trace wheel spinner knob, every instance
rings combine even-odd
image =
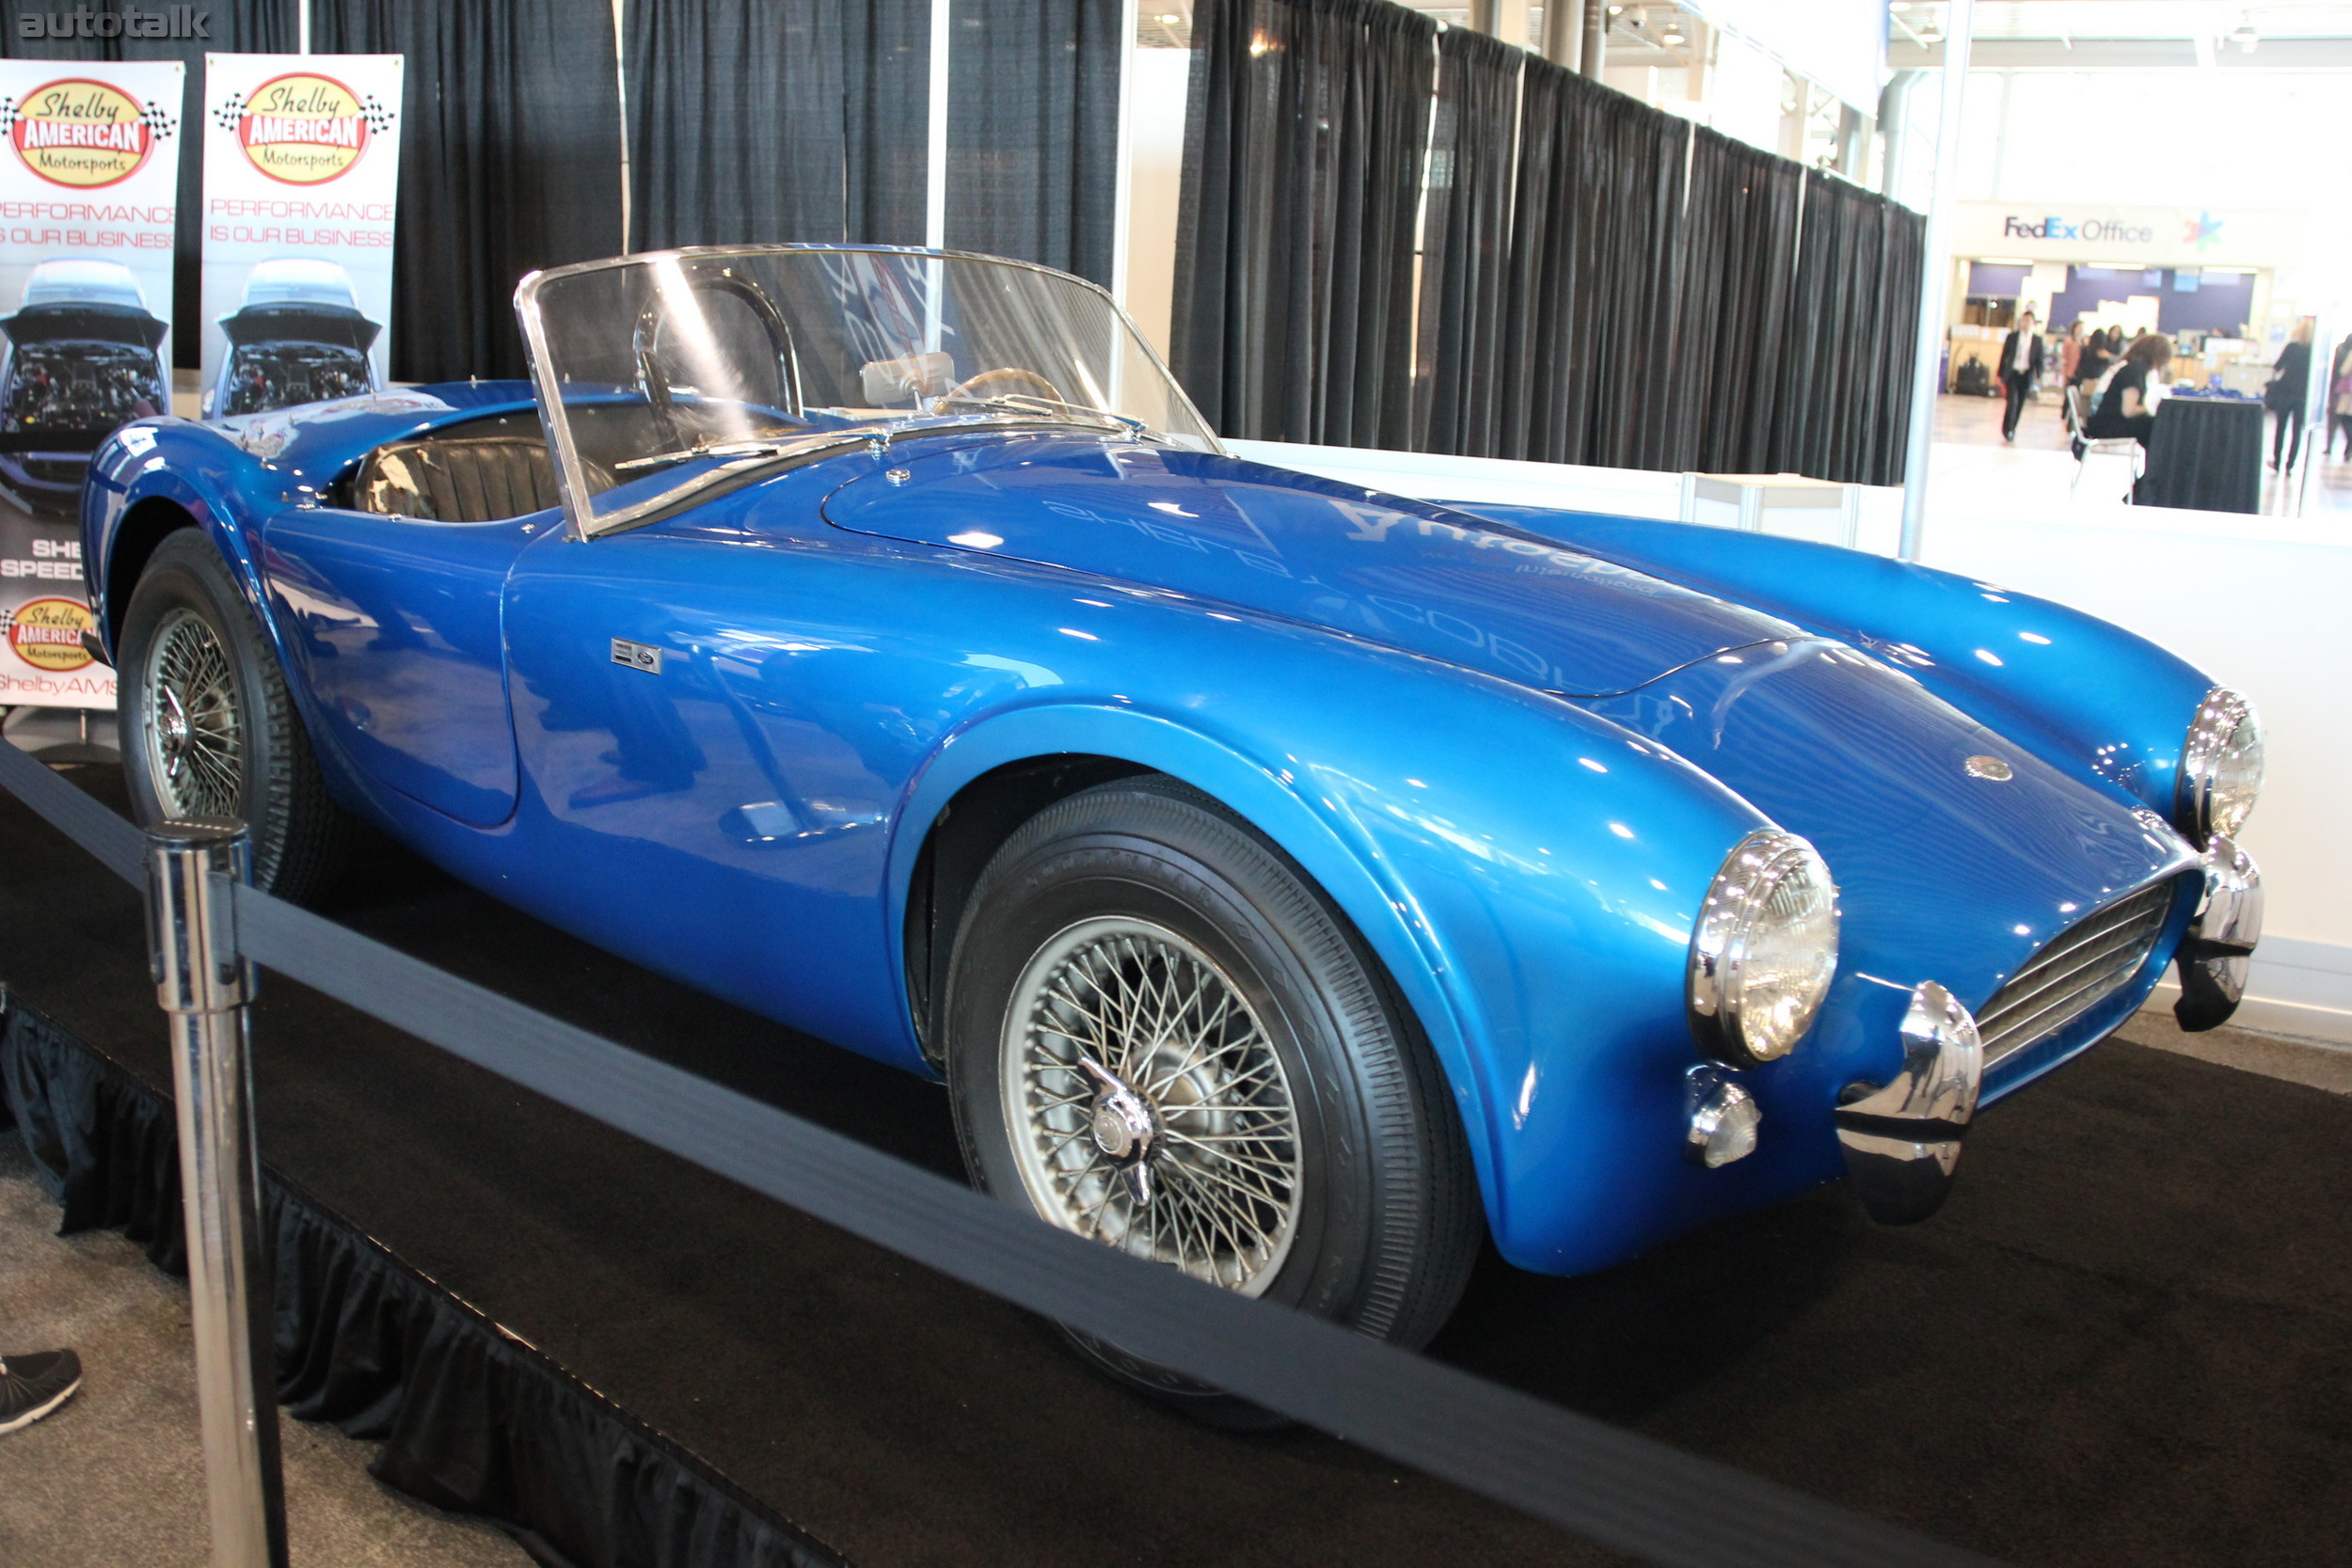
[[[187,748],[191,728],[185,709],[175,691],[166,686],[161,691],[162,710],[158,717],[158,731],[162,747],[167,758],[176,761]]]
[[[1120,1179],[1134,1202],[1148,1205],[1154,1192],[1148,1160],[1158,1128],[1148,1101],[1089,1057],[1080,1056],[1079,1065],[1095,1079],[1100,1088],[1092,1108],[1091,1133],[1098,1149],[1118,1166]]]

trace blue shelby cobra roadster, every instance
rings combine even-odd
[[[1399,1341],[1424,1340],[1451,1310],[1484,1232],[1524,1268],[1576,1273],[1844,1174],[1881,1219],[1920,1219],[1942,1202],[1973,1115],[2110,1033],[2178,959],[2184,1022],[2210,1028],[2234,1006],[2261,920],[2258,873],[2232,841],[2259,791],[2263,741],[2248,704],[2158,647],[2055,603],[1827,546],[1581,513],[1409,501],[1229,456],[1107,295],[1058,272],[979,257],[882,248],[758,246],[637,256],[532,275],[516,295],[534,381],[437,385],[205,424],[143,420],[100,451],[83,502],[101,651],[119,670],[123,755],[141,814],[246,818],[259,883],[294,899],[323,888],[365,820],[485,891],[631,959],[947,1086],[975,1182],[1104,1243]],[[1215,1399],[1095,1344],[1101,1363],[1164,1392]]]

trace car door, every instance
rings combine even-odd
[[[841,1045],[915,1067],[886,913],[885,885],[893,816],[915,769],[963,714],[1019,688],[1021,676],[931,644],[899,562],[913,547],[839,533],[818,510],[842,474],[820,463],[653,525],[581,542],[556,538],[530,546],[509,578],[506,618],[514,712],[525,792],[516,833],[532,845],[524,902],[592,941]]]
[[[562,525],[556,510],[487,522],[445,522],[321,505],[287,509],[263,527],[262,569],[291,661],[315,698],[314,713],[326,740],[368,778],[463,822],[485,827],[507,819],[516,801],[517,768],[506,694],[501,618],[504,581],[517,556],[532,539]]]

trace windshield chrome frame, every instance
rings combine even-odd
[[[704,485],[691,484],[598,516],[593,512],[582,463],[567,420],[562,414],[563,400],[539,300],[540,293],[548,282],[589,273],[658,262],[796,253],[866,254],[971,261],[1031,271],[1081,286],[1098,295],[1133,337],[1134,342],[1200,426],[1214,455],[1231,455],[1152,342],[1106,289],[1086,278],[1035,262],[966,251],[894,245],[796,243],[691,246],[643,252],[533,271],[521,278],[514,295],[542,424],[554,459],[554,474],[569,538],[580,543],[672,512]]]

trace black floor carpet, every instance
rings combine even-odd
[[[1603,1275],[1565,1282],[1518,1274],[1489,1257],[1435,1354],[1472,1370],[1961,1544],[2032,1564],[2344,1564],[2352,1556],[2352,1252],[2342,1237],[2352,1176],[2352,1101],[2116,1040],[1992,1114],[1973,1136],[1959,1194],[1941,1217],[1910,1230],[1873,1227],[1839,1189],[1712,1228]],[[1033,1320],[532,1097],[285,981],[265,976],[255,1021],[263,1155],[332,1208],[860,1564],[1107,1565],[1585,1563],[1611,1560],[1519,1516],[1311,1432],[1244,1439],[1197,1429],[1090,1379]],[[943,1171],[955,1164],[940,1091],[759,1021],[598,953],[395,855],[336,916],[434,963]],[[0,796],[0,974],[81,1037],[167,1083],[162,1026],[144,971],[136,895]]]

